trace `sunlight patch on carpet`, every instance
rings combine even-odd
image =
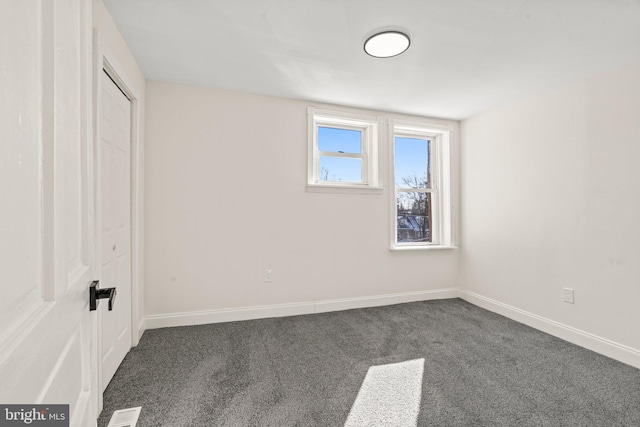
[[[420,406],[423,374],[424,368],[424,358],[402,362],[370,367],[359,391],[344,427],[379,426],[416,427]]]

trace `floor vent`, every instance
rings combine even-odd
[[[135,408],[130,408],[118,410],[114,411],[114,412],[108,425],[108,427],[135,427],[141,412],[141,407],[133,407]]]

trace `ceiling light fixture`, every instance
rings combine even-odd
[[[396,56],[406,51],[410,45],[410,40],[408,35],[402,32],[395,30],[387,30],[374,34],[367,39],[364,44],[364,50],[369,55],[378,58],[386,58]]]

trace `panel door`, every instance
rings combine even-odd
[[[89,285],[96,276],[93,161],[91,130],[91,1],[77,0],[54,2],[48,0],[14,1],[0,1],[0,179],[0,396],[1,404],[69,404],[71,426],[95,426],[97,413],[97,392],[96,317],[89,309]]]
[[[102,390],[103,392],[131,347],[131,210],[130,157],[131,135],[131,103],[104,71],[102,78],[99,118],[101,177],[101,287],[115,287],[117,292],[116,302],[111,312],[107,310],[108,304],[100,304],[99,322],[102,338]]]

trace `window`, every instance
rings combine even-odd
[[[451,130],[447,127],[418,125],[390,122],[391,160],[390,170],[393,181],[392,210],[392,249],[410,249],[452,246],[450,192],[450,138]]]
[[[307,191],[326,191],[381,192],[378,176],[377,136],[378,126],[377,118],[373,117],[326,111],[309,108],[309,150]]]

